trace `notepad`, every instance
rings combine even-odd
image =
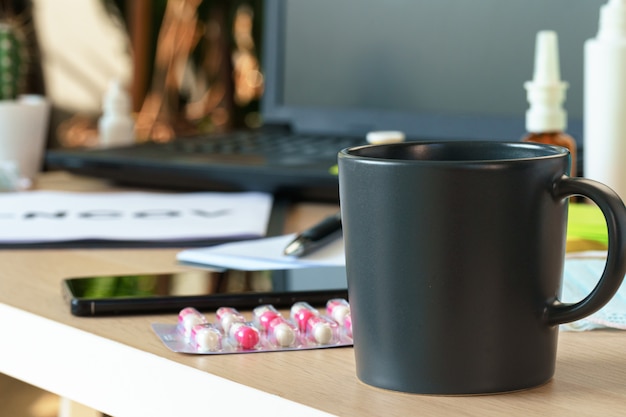
[[[228,243],[211,247],[184,250],[177,254],[177,260],[181,262],[210,266],[251,271],[258,270],[271,270],[291,268],[306,268],[318,266],[345,266],[343,239],[338,239],[304,257],[292,257],[283,255],[284,248],[295,238],[295,234],[278,236],[244,242]]]
[[[176,244],[185,245],[194,242],[210,243],[262,237],[266,234],[273,202],[271,194],[254,192],[234,193],[201,192],[193,193],[168,193],[134,192],[94,193],[32,191],[0,194],[0,245],[10,245],[69,242],[117,242],[122,244],[131,242]]]

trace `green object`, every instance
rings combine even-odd
[[[149,296],[157,293],[158,288],[155,288],[157,281],[157,277],[150,275],[130,275],[128,276],[101,276],[73,283],[76,286],[80,285],[79,289],[83,293],[86,298],[113,298],[117,296]]]
[[[592,204],[580,203],[570,203],[569,208],[567,237],[594,241],[608,244],[608,238],[606,221],[600,209],[596,206]]]
[[[20,94],[25,83],[26,65],[26,47],[25,36],[21,29],[15,24],[5,22],[0,24],[0,100],[9,100],[14,99]]]

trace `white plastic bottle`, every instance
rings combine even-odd
[[[129,145],[135,142],[134,125],[134,121],[131,115],[131,107],[129,94],[123,87],[119,81],[115,80],[110,83],[103,99],[103,114],[98,123],[98,127],[99,139],[101,146],[105,147]]]
[[[626,201],[626,0],[610,0],[600,9],[599,29],[597,36],[585,42],[584,109],[584,176],[604,183],[615,190]]]

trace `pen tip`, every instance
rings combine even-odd
[[[293,241],[288,245],[287,245],[283,252],[285,254],[283,255],[292,256],[300,256],[303,252],[304,246],[303,248],[302,242],[298,239],[297,239]]]

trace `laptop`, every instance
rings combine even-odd
[[[400,130],[411,140],[518,140],[525,134],[524,117],[528,105],[523,84],[532,77],[536,31],[547,29],[558,31],[562,78],[570,83],[565,106],[569,116],[568,132],[578,140],[579,154],[582,158],[582,125],[583,47],[585,40],[596,35],[599,8],[605,0],[526,0],[522,1],[480,0],[465,2],[457,0],[423,0],[416,2],[401,0],[265,0],[263,6],[262,65],[266,83],[261,105],[263,128],[256,130],[178,139],[166,144],[149,143],[110,149],[58,149],[47,151],[46,167],[112,180],[124,184],[186,190],[265,191],[297,200],[338,201],[338,184],[336,170],[337,152],[343,148],[364,144],[366,132],[378,130]]]

